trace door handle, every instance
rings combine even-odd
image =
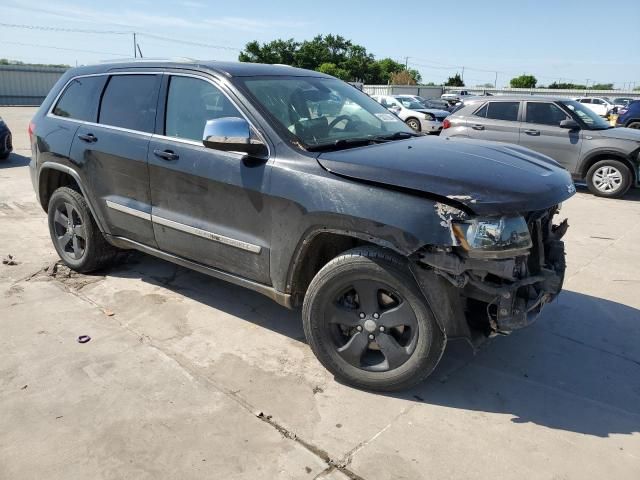
[[[174,152],[170,150],[160,150],[156,149],[155,151],[154,149],[154,155],[163,159],[171,161],[179,158],[179,155]]]
[[[91,133],[87,133],[89,134],[80,134],[79,133],[78,138],[84,141],[89,143],[93,143],[97,141],[98,140],[96,136]]]
[[[528,135],[534,136],[538,136],[540,135],[540,131],[539,130],[531,129],[526,129],[528,130],[524,130],[524,134],[525,133]]]
[[[474,125],[471,127],[475,130],[484,130],[485,127],[483,125],[477,124],[475,125]]]

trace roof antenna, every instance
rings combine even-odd
[[[143,58],[143,55],[141,51],[140,46],[137,42],[136,45],[136,46],[139,53],[139,57],[142,58]]]

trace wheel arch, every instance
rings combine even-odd
[[[624,154],[621,152],[613,150],[606,150],[595,152],[584,160],[583,161],[580,170],[580,175],[582,179],[586,179],[586,176],[589,169],[596,163],[603,160],[616,160],[621,162],[628,167],[632,175],[632,184],[637,184],[638,179],[636,169],[634,165],[629,158],[629,156]]]
[[[359,246],[378,246],[404,256],[403,252],[398,251],[390,242],[378,238],[352,231],[322,228],[308,232],[299,243],[296,249],[288,271],[286,283],[286,291],[292,295],[292,303],[297,306],[301,305],[309,285],[311,281],[320,269],[334,258],[346,251]]]
[[[38,171],[38,188],[37,193],[39,202],[44,211],[47,212],[50,198],[54,191],[59,188],[64,186],[72,188],[82,194],[86,201],[93,217],[101,232],[106,232],[99,218],[96,214],[91,198],[88,194],[78,173],[71,168],[67,166],[51,162],[45,162]]]

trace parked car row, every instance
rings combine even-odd
[[[415,131],[429,133],[440,133],[443,127],[443,122],[450,112],[446,110],[434,108],[429,108],[415,96],[407,95],[373,95],[372,98],[396,115]]]
[[[633,185],[638,185],[640,145],[640,132],[629,128],[614,128],[585,104],[574,100],[539,96],[500,96],[489,99],[481,97],[465,100],[462,106],[445,120],[442,136],[449,138],[470,138],[510,143],[526,147],[555,159],[572,174],[574,180],[585,181],[590,190],[596,195],[606,197],[621,197]],[[640,102],[632,102],[619,119],[626,126],[640,127]]]

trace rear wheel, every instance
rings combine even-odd
[[[406,389],[424,380],[435,368],[443,352],[446,342],[445,337],[403,259],[381,249],[368,247],[351,250],[334,259],[320,270],[309,286],[303,305],[303,322],[306,337],[313,351],[323,365],[339,379],[357,387],[374,390],[387,391]]]
[[[55,248],[62,261],[70,268],[79,272],[88,273],[104,267],[116,256],[118,250],[107,242],[94,221],[85,199],[79,192],[67,187],[61,187],[56,190],[50,198],[48,210],[48,220],[51,237]]]
[[[421,130],[421,126],[419,120],[415,118],[410,118],[405,121],[407,125],[415,131],[420,132]]]
[[[624,195],[631,186],[633,178],[630,170],[625,164],[617,160],[602,160],[595,163],[588,171],[586,180],[589,190],[594,194],[598,196],[610,198],[618,198]]]
[[[629,128],[636,129],[640,129],[640,121],[633,121],[626,126]]]

